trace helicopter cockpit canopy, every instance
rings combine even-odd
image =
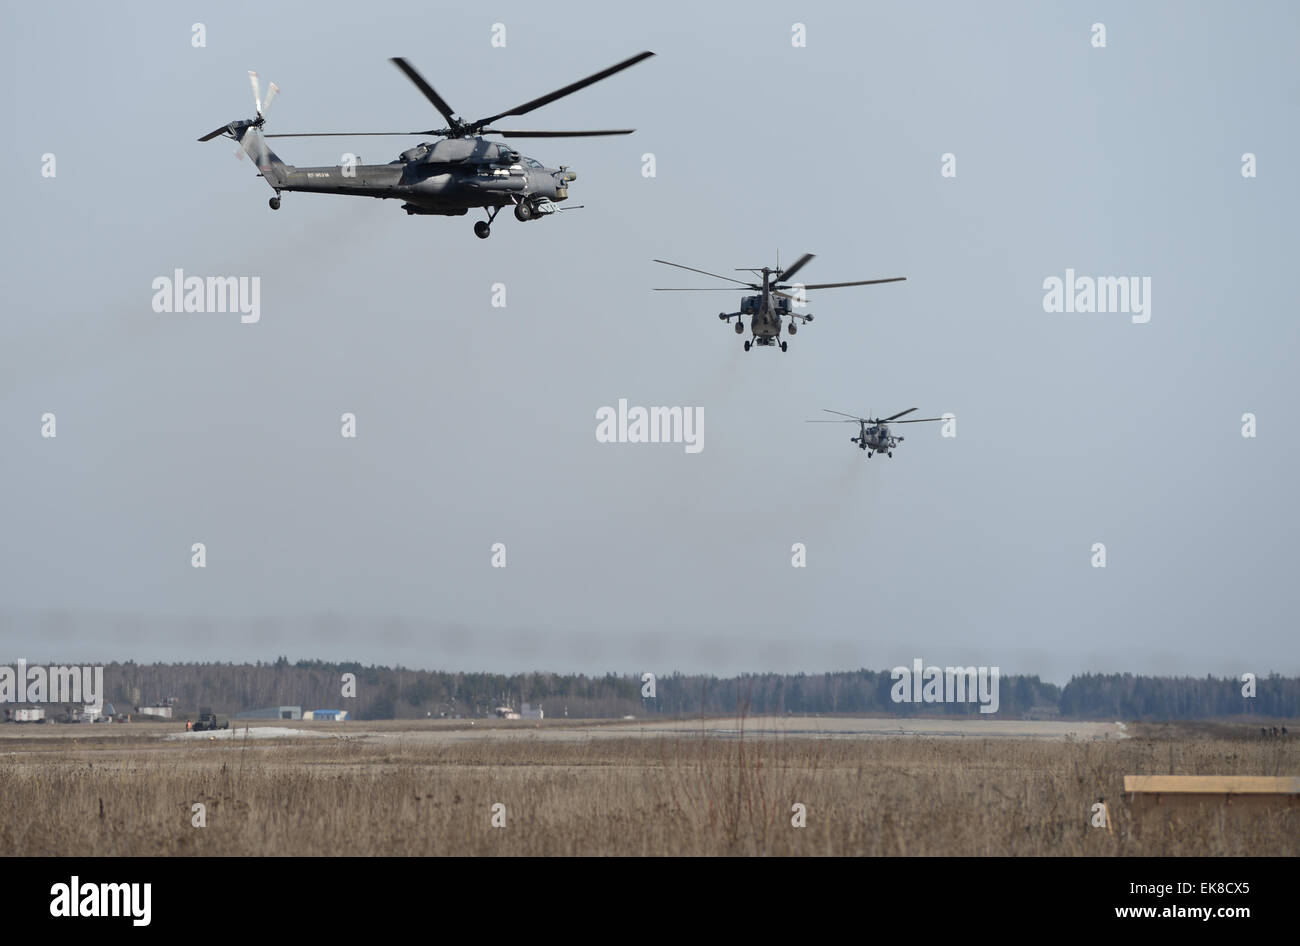
[[[498,163],[507,166],[520,164],[524,156],[505,145],[497,144],[496,158]]]
[[[413,163],[423,160],[429,153],[432,149],[432,144],[425,142],[406,150],[400,154],[399,160],[405,163]]]
[[[449,164],[460,164],[470,161],[481,151],[486,152],[483,157],[490,161],[497,156],[484,146],[490,144],[478,139],[445,139],[435,143],[423,142],[403,152],[399,159],[406,163]],[[509,152],[508,148],[502,148],[500,152]],[[499,155],[503,160],[507,155],[503,153]]]

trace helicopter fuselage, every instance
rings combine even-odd
[[[748,316],[750,331],[753,337],[752,344],[760,346],[784,346],[780,339],[783,328],[783,318],[790,318],[787,334],[794,335],[797,331],[797,320],[812,321],[811,313],[794,314],[793,309],[793,299],[785,295],[773,292],[766,288],[759,294],[742,297],[739,313],[720,313],[719,317],[724,320],[737,319],[736,328],[737,334],[743,334],[744,319]],[[771,271],[763,270],[765,280]],[[751,343],[746,342],[747,350]]]
[[[502,144],[477,137],[421,143],[386,165],[346,163],[339,166],[299,168],[284,164],[273,187],[278,191],[336,194],[402,200],[409,214],[463,215],[471,208],[528,205],[520,219],[532,219],[555,211],[554,205],[568,198],[567,185],[577,178],[568,168],[553,169]]]
[[[765,337],[778,338],[782,329],[782,317],[791,314],[791,299],[768,295],[755,295],[742,298],[740,312],[742,316],[750,316],[750,331],[756,339]]]
[[[905,438],[900,436],[896,437],[891,434],[888,425],[874,425],[870,426],[862,425],[858,436],[850,438],[861,449],[876,453],[883,452],[887,453]]]

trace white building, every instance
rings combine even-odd
[[[321,709],[317,710],[309,710],[302,713],[302,720],[315,720],[346,721],[350,719],[350,715],[348,711],[333,709]]]

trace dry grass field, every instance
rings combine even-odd
[[[361,735],[290,739],[169,740],[135,726],[93,727],[6,727],[0,734],[0,851],[13,855],[1300,855],[1300,809],[1244,816],[1219,809],[1135,822],[1121,791],[1124,774],[1300,774],[1300,747],[1295,740],[1265,739],[1251,726],[1130,727],[1132,738],[1112,740],[910,737],[840,739],[778,734],[702,738],[687,731],[651,737],[549,740],[519,727],[510,739],[431,740],[398,725]],[[1090,806],[1103,796],[1110,812],[1110,828],[1091,827]],[[793,803],[806,806],[806,828],[791,826]],[[193,804],[206,805],[206,827],[191,826]],[[491,826],[494,804],[505,805],[505,827]]]

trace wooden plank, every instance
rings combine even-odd
[[[1174,795],[1196,794],[1235,795],[1300,795],[1300,777],[1240,776],[1217,776],[1130,775],[1124,777],[1124,792],[1129,793],[1154,793]]]

